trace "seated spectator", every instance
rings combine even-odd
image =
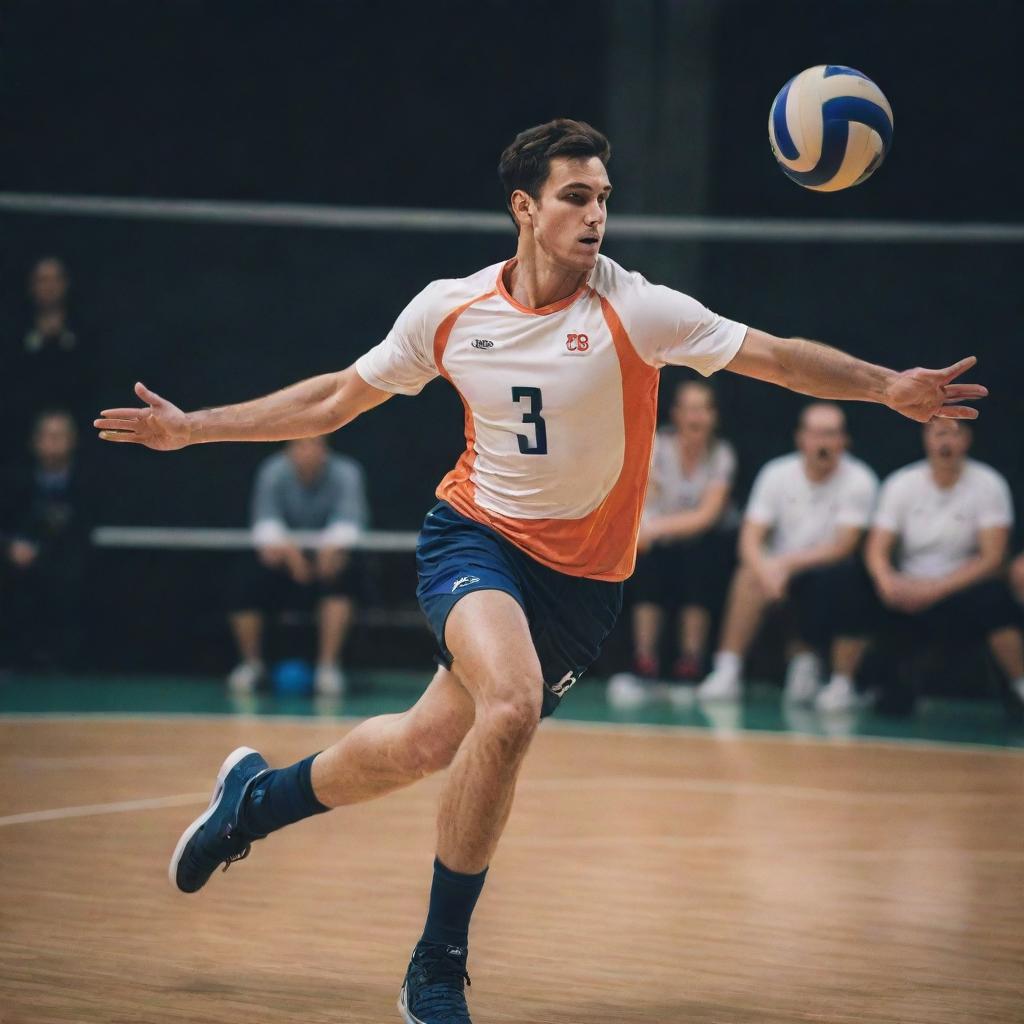
[[[351,621],[357,574],[348,548],[368,518],[362,470],[353,459],[331,452],[323,436],[288,442],[284,450],[266,459],[258,471],[252,502],[252,523],[256,555],[247,557],[232,592],[230,620],[241,661],[227,679],[234,692],[250,692],[264,676],[262,645],[265,615],[272,611],[309,608],[317,611],[319,644],[315,686],[319,694],[340,695],[344,689],[344,676],[340,664],[344,642]],[[290,539],[290,531],[320,531],[320,545],[314,550],[303,549]]]
[[[31,314],[30,324],[13,349],[0,354],[0,362],[3,366],[3,388],[0,412],[6,437],[14,437],[16,444],[22,444],[24,424],[31,422],[42,408],[59,407],[70,413],[77,428],[88,422],[95,409],[94,353],[83,341],[70,318],[68,304],[69,282],[65,266],[59,259],[48,257],[38,261],[30,272],[28,286]]]
[[[645,695],[644,682],[660,678],[659,649],[666,612],[678,613],[678,656],[670,674],[673,683],[695,682],[702,673],[712,615],[719,613],[724,597],[724,582],[734,560],[738,513],[730,498],[737,463],[733,446],[716,436],[718,413],[712,388],[702,381],[687,381],[678,386],[672,410],[672,426],[659,431],[655,439],[651,475],[638,541],[638,558],[635,573],[627,585],[632,599],[633,674],[616,676],[608,695],[613,703],[628,702]]]
[[[1019,698],[1024,700],[1024,639],[1021,628],[1021,615],[1002,576],[1013,517],[1012,499],[1006,480],[991,467],[967,458],[973,430],[965,421],[937,419],[925,425],[923,432],[926,459],[899,470],[885,481],[866,550],[868,568],[887,613],[884,631],[885,646],[898,658],[916,650],[952,642],[957,645],[984,640]],[[891,693],[884,696],[896,711],[912,708],[913,692],[908,702]]]
[[[8,635],[0,638],[0,657],[5,650],[13,666],[53,668],[79,668],[85,634],[84,614],[91,556],[92,508],[75,459],[77,432],[71,416],[63,410],[50,410],[37,416],[31,438],[32,465],[15,471],[1,493],[0,524],[0,607],[4,608],[0,630]]]
[[[877,478],[868,466],[846,453],[848,442],[844,413],[835,403],[815,402],[804,408],[796,435],[797,452],[766,463],[755,480],[740,533],[740,565],[732,580],[722,632],[712,671],[697,690],[703,700],[736,700],[742,695],[744,658],[769,608],[781,605],[795,622],[795,636],[789,641],[789,659],[785,682],[785,699],[795,703],[810,703],[820,689],[821,653],[830,652],[833,676],[844,677],[854,669],[866,644],[867,614],[871,603],[870,586],[856,553],[871,514],[877,490]]]

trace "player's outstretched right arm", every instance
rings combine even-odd
[[[101,439],[114,442],[140,444],[156,450],[175,450],[194,444],[224,441],[279,441],[327,434],[350,422],[362,413],[384,402],[393,395],[365,382],[352,366],[341,372],[313,377],[251,402],[186,413],[138,382],[134,392],[146,405],[142,408],[105,409],[94,423]]]

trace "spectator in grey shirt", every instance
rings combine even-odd
[[[230,599],[230,620],[241,661],[228,677],[228,685],[235,693],[252,691],[264,675],[262,643],[266,613],[286,609],[315,608],[318,618],[319,647],[315,683],[317,693],[339,695],[345,688],[340,656],[352,617],[357,575],[348,548],[368,517],[362,468],[352,459],[331,452],[323,436],[290,441],[284,450],[266,459],[259,468],[252,498],[252,524],[257,556],[248,558],[235,580]],[[305,550],[292,540],[292,531],[319,532],[317,547]]]

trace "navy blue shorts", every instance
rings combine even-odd
[[[417,547],[418,599],[438,642],[440,662],[450,669],[453,658],[444,641],[445,624],[453,606],[466,594],[481,590],[501,590],[511,595],[524,610],[542,670],[544,690],[541,718],[553,713],[565,693],[594,662],[622,607],[622,584],[566,575],[541,565],[491,529],[461,515],[446,503],[440,502],[426,516]]]

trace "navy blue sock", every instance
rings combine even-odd
[[[446,868],[439,859],[435,858],[433,879],[427,920],[421,941],[467,948],[468,942],[468,932],[470,919],[483,886],[487,872],[486,868],[478,874],[462,874]]]
[[[243,826],[255,835],[264,835],[310,816],[330,810],[315,797],[311,780],[311,769],[315,754],[286,768],[270,771],[255,782],[249,790],[241,817]]]

